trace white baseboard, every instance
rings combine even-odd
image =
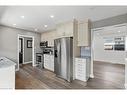
[[[94,61],[107,62],[105,63],[116,64],[125,64],[127,62],[123,63],[125,62],[117,62],[104,60],[98,60],[94,59]]]
[[[37,65],[38,64],[34,64],[33,67],[36,67]]]
[[[90,74],[90,78],[94,78],[94,75],[92,74]]]
[[[33,63],[31,62],[33,61],[29,61],[27,62],[22,63],[24,64]]]
[[[19,69],[14,70],[17,71],[19,71]]]

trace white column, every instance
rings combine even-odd
[[[125,87],[127,90],[127,35],[125,38],[125,50],[126,54],[125,63]]]
[[[93,59],[94,55],[93,46],[93,41],[94,37],[93,39],[94,35],[92,34],[94,34],[92,30],[91,31],[91,65],[90,74],[90,78],[94,78],[93,67]]]

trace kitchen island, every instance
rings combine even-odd
[[[15,67],[16,63],[10,60],[5,57],[0,57],[0,89],[15,89]]]

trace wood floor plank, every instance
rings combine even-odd
[[[16,89],[124,89],[124,84],[125,78],[124,73],[125,75],[125,67],[124,65],[112,64],[104,62],[94,61],[94,74],[95,78],[93,79],[89,79],[87,83],[86,82],[78,81],[80,80],[75,80],[71,83],[68,82],[60,78],[56,77],[56,75],[52,72],[45,69],[42,70],[37,68],[38,67],[33,67],[30,65],[25,65],[21,66],[20,70],[16,72]]]

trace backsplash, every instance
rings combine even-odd
[[[82,47],[80,48],[81,56],[91,56],[91,51],[90,47]]]

